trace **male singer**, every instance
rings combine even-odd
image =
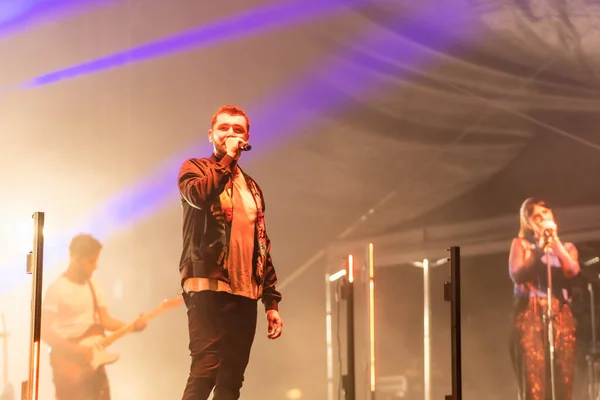
[[[250,123],[244,111],[237,106],[226,105],[219,108],[213,116],[208,138],[215,152],[208,158],[193,158],[185,161],[181,167],[178,181],[183,213],[183,249],[179,267],[184,291],[183,296],[187,306],[191,359],[191,367],[182,400],[207,400],[214,387],[214,400],[238,399],[256,330],[257,301],[262,298],[268,323],[268,338],[275,339],[281,335],[283,324],[278,311],[278,304],[282,297],[275,287],[277,278],[270,254],[270,241],[266,232],[264,216],[265,204],[262,192],[257,183],[241,169],[238,163],[243,150],[248,150]]]

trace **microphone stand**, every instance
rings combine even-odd
[[[596,381],[595,364],[598,356],[597,355],[596,315],[595,308],[595,299],[593,286],[590,282],[588,285],[588,290],[590,294],[590,310],[591,320],[592,342],[591,349],[587,356],[588,370],[588,394],[590,400],[594,400],[596,391]]]
[[[553,314],[552,309],[552,269],[550,255],[551,248],[550,247],[550,239],[546,238],[545,248],[547,267],[547,277],[548,281],[547,296],[548,300],[547,317],[547,328],[549,349],[550,361],[550,377],[552,400],[556,400],[555,385],[555,367],[554,363],[555,359]]]

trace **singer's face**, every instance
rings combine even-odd
[[[529,224],[536,234],[540,234],[542,229],[541,224],[545,221],[554,221],[554,217],[551,210],[543,206],[539,205],[535,205],[530,217],[529,218]]]
[[[249,135],[247,128],[247,122],[244,116],[236,115],[235,116],[223,113],[218,115],[215,124],[208,132],[209,140],[214,145],[215,153],[219,156],[223,156],[226,152],[225,141],[230,137],[237,137],[245,141],[248,141]]]

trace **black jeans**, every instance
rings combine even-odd
[[[55,373],[54,375],[55,397],[58,400],[110,400],[110,393],[109,384],[105,369],[104,367],[100,367],[95,373],[84,381],[75,383]]]
[[[203,291],[183,295],[187,308],[190,343],[191,363],[189,376],[182,400],[207,400],[214,387],[214,400],[234,400],[239,398],[244,376],[256,330],[257,308],[257,301],[223,292]]]

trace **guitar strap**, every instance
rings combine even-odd
[[[92,283],[91,280],[88,280],[88,285],[92,294],[94,311],[94,321],[97,323],[99,323],[99,313],[97,303],[96,294]]]

